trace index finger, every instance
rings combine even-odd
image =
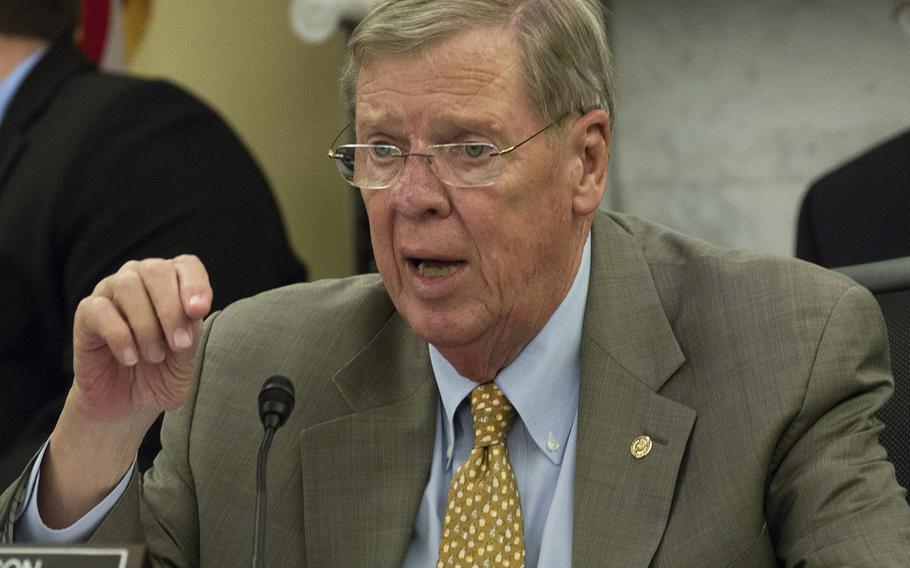
[[[206,269],[199,258],[194,255],[185,254],[174,258],[174,264],[179,286],[181,300],[187,317],[193,320],[199,320],[207,316],[211,308],[213,294]]]

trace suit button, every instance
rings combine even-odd
[[[652,448],[652,442],[649,436],[645,435],[638,435],[633,441],[630,449],[632,456],[636,459],[641,459],[647,456],[650,452]]]

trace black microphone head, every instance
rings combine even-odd
[[[267,428],[272,428],[276,429],[285,423],[295,404],[295,395],[293,385],[289,379],[280,375],[275,375],[268,378],[263,384],[258,398],[259,404],[259,412],[263,425]]]

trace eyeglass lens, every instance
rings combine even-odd
[[[406,154],[394,146],[380,145],[347,145],[337,148],[334,155],[337,167],[340,173],[347,182],[357,187],[369,189],[377,189],[389,187],[401,170],[407,157],[418,157],[426,159],[431,170],[440,181],[449,185],[465,187],[490,185],[501,172],[498,156],[498,149],[492,145],[480,143],[466,143],[464,144],[447,144],[431,146],[426,154]]]

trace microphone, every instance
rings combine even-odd
[[[262,568],[264,560],[265,538],[265,527],[267,508],[267,493],[266,480],[267,458],[274,435],[277,429],[284,424],[293,409],[295,401],[294,387],[290,380],[280,375],[275,375],[266,379],[261,388],[258,399],[260,417],[264,427],[264,436],[259,450],[257,462],[257,492],[256,519],[254,537],[254,549],[252,561],[252,568]]]

